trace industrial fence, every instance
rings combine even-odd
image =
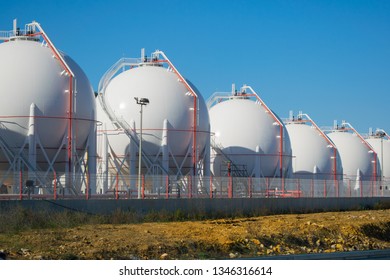
[[[0,189],[0,199],[87,199],[163,199],[198,198],[216,199],[221,198],[333,198],[342,197],[390,197],[390,180],[363,181],[354,179],[330,180],[287,178],[222,177],[184,176],[160,176],[152,175],[132,176],[120,174],[112,175],[103,175],[75,174],[59,176],[55,174],[50,175],[44,174],[38,178],[30,175],[26,172],[17,174],[2,183]]]

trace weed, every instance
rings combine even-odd
[[[387,223],[372,224],[374,223],[362,225],[360,229],[363,233],[364,234],[369,237],[376,238],[383,241],[390,241],[390,222],[385,222]]]

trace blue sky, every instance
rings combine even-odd
[[[3,1],[0,7],[0,30],[12,30],[12,20],[17,17],[20,28],[33,20],[38,21],[57,47],[72,57],[85,71],[96,91],[101,77],[107,69],[121,57],[139,57],[141,47],[149,54],[157,49],[164,51],[180,72],[194,84],[206,99],[215,91],[230,91],[232,82],[238,86],[247,84],[253,87],[272,110],[282,118],[288,117],[290,109],[297,113],[300,109],[311,116],[319,126],[331,126],[334,120],[347,120],[361,133],[367,133],[369,128],[383,128],[390,134],[390,1],[360,0],[289,1],[285,0],[223,1],[200,0],[146,1],[98,1]]]

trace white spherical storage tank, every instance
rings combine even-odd
[[[226,176],[226,167],[228,163],[233,165],[238,169],[241,176],[268,177],[278,177],[285,176],[290,169],[291,161],[291,152],[290,143],[287,132],[281,122],[282,128],[275,119],[261,103],[248,98],[245,93],[238,96],[231,96],[209,108],[210,120],[210,129],[213,136],[212,144],[213,148],[211,154],[211,170],[215,176]],[[280,171],[282,168],[282,175]]]
[[[163,64],[154,60],[140,62],[129,69],[118,74],[107,82],[102,99],[107,110],[98,112],[98,119],[106,126],[107,138],[111,151],[119,161],[124,163],[120,172],[129,173],[135,175],[138,168],[138,143],[140,136],[140,106],[134,98],[147,98],[149,103],[143,106],[142,121],[142,149],[144,158],[142,162],[143,168],[142,173],[154,174],[151,166],[159,165],[160,174],[182,175],[191,174],[194,168],[193,145],[195,140],[197,160],[207,153],[206,147],[209,140],[209,116],[204,100],[196,88],[187,81],[194,93],[190,92],[189,88],[181,80],[176,72],[169,68],[163,67]],[[135,138],[131,139],[122,131],[129,129]],[[116,127],[112,125],[113,120],[120,124]],[[132,148],[131,141],[136,142],[137,146]],[[111,115],[107,121],[107,114]],[[194,124],[196,133],[194,137]],[[110,128],[112,133],[107,133]]]
[[[355,133],[349,133],[343,129],[339,129],[327,134],[328,136],[336,146],[340,155],[340,157],[343,169],[344,179],[357,180],[365,181],[372,180],[376,173],[375,170],[375,156],[373,152],[367,146],[362,139]]]
[[[83,154],[87,146],[87,140],[95,125],[95,103],[93,90],[84,72],[70,57],[63,53],[59,53],[74,74],[72,86],[70,83],[70,77],[53,51],[53,47],[39,41],[36,37],[17,36],[12,38],[7,42],[0,44],[0,71],[2,101],[0,105],[0,145],[6,149],[10,149],[9,154],[0,153],[0,170],[8,170],[10,166],[9,157],[20,157],[25,164],[29,160],[29,168],[31,172],[32,166],[36,166],[37,170],[55,172],[61,174],[68,168],[66,163],[68,151],[68,127],[71,116],[72,124],[73,151]],[[69,93],[71,87],[75,95],[72,101],[73,111],[70,117],[69,112],[70,100]]]
[[[286,123],[286,128],[288,132],[291,144],[292,154],[292,165],[293,175],[295,178],[310,179],[332,179],[339,178],[342,173],[342,168],[340,158],[336,148],[331,144],[324,134],[319,131],[315,125],[303,123],[303,122],[290,121]]]
[[[366,139],[366,140],[377,154],[377,157],[379,162],[379,166],[383,179],[388,180],[390,179],[390,142],[389,138],[388,138],[383,135],[377,136],[378,135],[373,135]]]

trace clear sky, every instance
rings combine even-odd
[[[157,49],[164,51],[179,71],[195,85],[206,99],[216,91],[230,91],[232,82],[238,87],[244,84],[251,85],[272,110],[282,118],[288,117],[290,109],[296,112],[300,110],[310,115],[319,126],[332,126],[334,120],[350,122],[360,133],[367,133],[369,128],[383,128],[390,134],[390,1],[366,0],[330,0],[316,1],[258,0],[248,1],[177,0],[145,1],[137,0],[119,1],[91,0],[77,1],[30,1],[3,1],[0,5],[0,30],[12,30],[12,19],[17,18],[20,27],[34,20],[40,23],[57,48],[71,56],[85,71],[96,91],[103,73],[121,57],[140,57],[140,48],[145,48],[148,55]]]

